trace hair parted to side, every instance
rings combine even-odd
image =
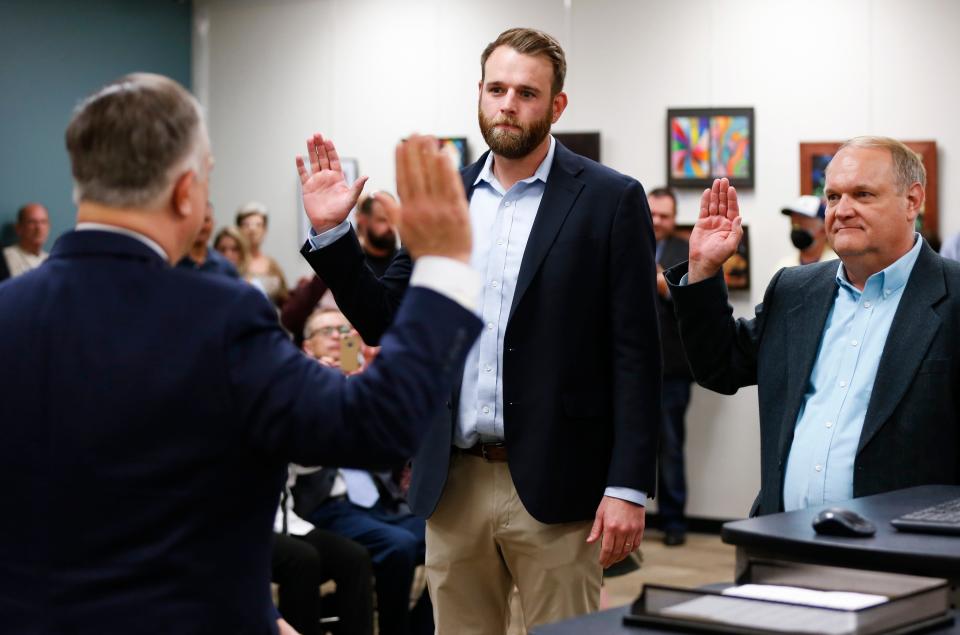
[[[235,217],[235,224],[239,227],[246,218],[254,216],[259,216],[263,219],[264,227],[268,227],[268,208],[264,204],[257,201],[250,201],[238,207]]]
[[[926,170],[919,155],[903,143],[893,138],[880,136],[859,136],[848,140],[842,144],[838,152],[847,148],[880,149],[885,149],[890,152],[893,164],[893,169],[898,192],[903,193],[915,183],[919,182],[925,190],[926,184]]]
[[[136,72],[118,79],[87,98],[77,107],[66,131],[65,139],[72,166],[75,202],[90,201],[113,207],[143,207],[153,203],[169,187],[180,171],[192,170],[200,173],[205,156],[206,134],[201,107],[195,98],[177,82],[165,76]]]
[[[541,55],[547,58],[553,67],[552,95],[555,95],[563,90],[566,71],[566,63],[564,51],[557,40],[545,32],[529,28],[512,28],[500,34],[496,40],[487,45],[481,56],[481,81],[483,80],[485,69],[485,63],[494,50],[501,46],[507,46],[522,54],[534,56]]]

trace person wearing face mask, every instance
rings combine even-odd
[[[793,245],[798,251],[780,259],[775,267],[774,272],[786,267],[822,262],[838,258],[834,252],[827,243],[824,222],[826,205],[819,197],[811,195],[802,195],[780,211],[791,218],[791,227],[790,238]]]

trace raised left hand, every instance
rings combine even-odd
[[[623,559],[633,551],[640,547],[645,523],[645,507],[614,497],[604,496],[597,510],[593,526],[587,540],[589,544],[601,539],[601,547],[599,559],[600,564],[604,569]]]

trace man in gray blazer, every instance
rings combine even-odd
[[[783,269],[774,276],[753,319],[733,319],[719,267],[734,251],[742,234],[736,191],[723,178],[703,193],[700,216],[690,238],[690,261],[667,271],[685,349],[698,384],[731,395],[741,386],[758,384],[761,436],[761,491],[751,510],[751,516],[838,502],[861,496],[927,483],[960,483],[960,369],[956,352],[960,346],[960,266],[937,255],[913,229],[924,201],[925,171],[918,156],[897,140],[880,137],[859,137],[846,142],[826,170],[826,229],[829,243],[841,260]]]

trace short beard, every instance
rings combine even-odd
[[[509,159],[519,159],[525,157],[538,147],[550,131],[552,123],[552,112],[549,108],[543,117],[525,126],[514,118],[504,116],[492,120],[486,117],[478,106],[478,116],[480,128],[484,139],[494,154]],[[496,130],[495,125],[506,124],[520,128],[519,132]]]
[[[365,237],[367,242],[375,248],[381,250],[392,250],[396,248],[396,235],[392,231],[382,235],[376,235],[368,231]]]

